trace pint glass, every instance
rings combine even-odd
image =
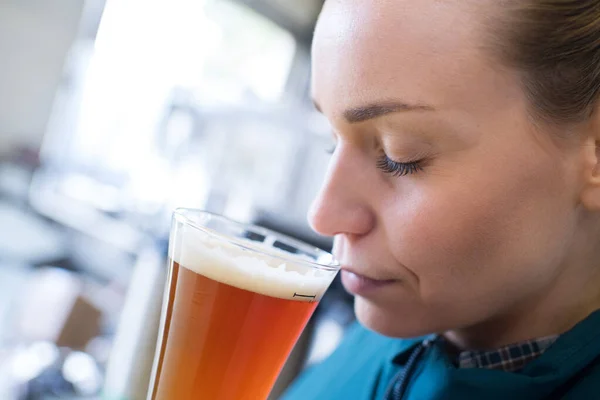
[[[197,210],[181,209],[174,212],[169,247],[169,269],[157,348],[147,400],[253,400],[266,399],[283,365],[322,296],[340,269],[330,254],[295,240],[262,228],[237,223],[220,216]]]

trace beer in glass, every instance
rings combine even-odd
[[[148,400],[253,400],[266,399],[287,358],[322,296],[340,268],[330,254],[295,240],[262,228],[237,223],[216,215],[200,211],[181,209],[174,213],[169,248],[169,270],[159,336]]]

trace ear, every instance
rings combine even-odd
[[[585,208],[591,211],[600,212],[600,123],[597,112],[594,118],[596,119],[590,128],[586,137],[582,144],[581,153],[583,160],[583,186],[581,194],[581,201]]]

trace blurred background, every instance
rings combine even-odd
[[[164,281],[170,213],[177,207],[201,208],[271,228],[329,250],[332,242],[311,232],[304,216],[322,180],[328,160],[329,133],[326,121],[313,110],[309,94],[311,36],[323,0],[0,0],[0,295],[0,400],[77,399],[144,400],[154,351]],[[323,301],[285,369],[272,396],[273,400],[303,368],[326,357],[336,346],[353,317],[351,300],[336,281]]]

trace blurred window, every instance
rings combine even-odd
[[[120,189],[109,203],[89,189],[86,193],[104,204],[101,208],[119,210],[119,203],[132,202],[118,197],[126,192],[130,198],[154,205],[165,204],[165,188],[182,179],[190,183],[189,169],[198,182],[213,171],[206,171],[206,165],[220,153],[212,143],[205,143],[193,154],[199,161],[184,168],[178,159],[177,146],[193,149],[193,136],[199,134],[194,115],[198,110],[237,107],[242,110],[261,104],[275,104],[283,97],[296,50],[296,41],[289,32],[245,6],[233,1],[219,0],[107,0],[93,46],[74,45],[70,68],[74,79],[68,80],[64,93],[59,94],[44,148],[44,160],[65,174],[80,173]],[[193,192],[181,194],[197,204],[204,192],[201,182]],[[81,184],[76,184],[77,191],[81,192]]]

